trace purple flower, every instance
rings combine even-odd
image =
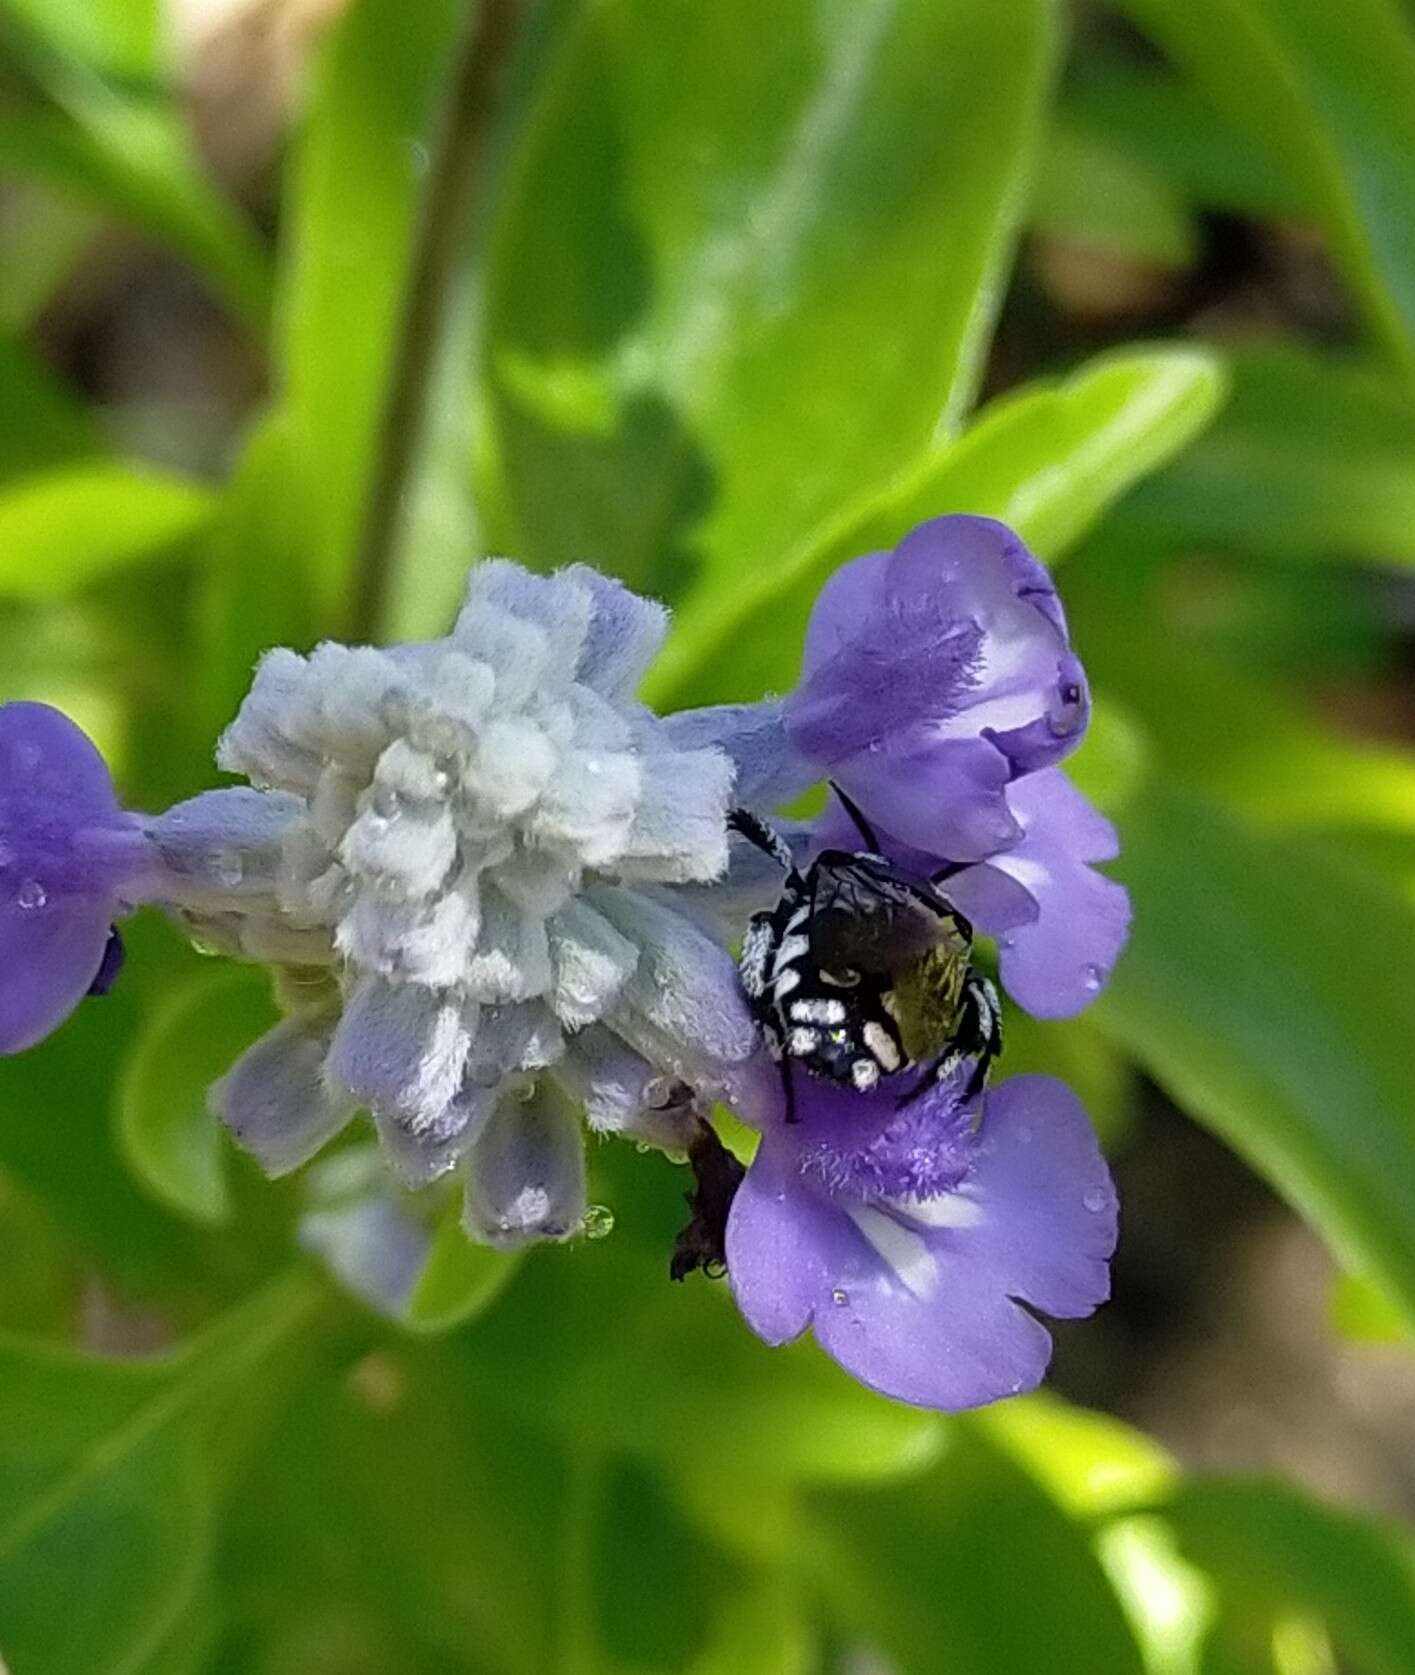
[[[1084,1317],[1108,1296],[1108,1264],[1117,1236],[1117,1206],[1112,1183],[1083,1109],[1066,1086],[1046,1076],[1019,1076],[986,1093],[979,1123],[944,1084],[900,1110],[891,1091],[864,1095],[814,1082],[799,1124],[770,1123],[730,1212],[726,1240],[727,1268],[735,1298],[749,1325],[769,1344],[785,1343],[810,1328],[824,1350],[862,1382],[888,1396],[929,1407],[956,1411],[1033,1388],[1046,1370],[1052,1341],[1032,1310],[1058,1318]]]
[[[958,861],[982,859],[1019,840],[1020,824],[1005,792],[1012,780],[1055,763],[1081,740],[1090,710],[1084,671],[1069,647],[1064,616],[1048,575],[1011,529],[991,519],[950,515],[920,525],[890,553],[874,553],[848,563],[830,579],[815,608],[808,631],[802,680],[786,704],[785,727],[791,743],[902,843]]]
[[[111,921],[142,893],[151,869],[149,850],[140,819],[120,809],[105,763],[85,735],[59,712],[40,703],[16,702],[0,706],[0,1052],[13,1053],[35,1044],[56,1027],[88,992],[103,992],[116,976],[122,951]]]

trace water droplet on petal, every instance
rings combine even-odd
[[[1085,988],[1092,993],[1096,992],[1101,988],[1104,978],[1104,973],[1098,965],[1089,964],[1084,968],[1083,979]]]
[[[1097,1189],[1086,1193],[1083,1198],[1084,1209],[1093,1214],[1102,1212],[1106,1208],[1109,1198],[1106,1193]]]
[[[36,880],[27,880],[20,885],[16,893],[16,901],[21,909],[36,910],[45,906],[48,898],[43,885]]]
[[[998,946],[1000,950],[1007,951],[1016,947],[1016,940],[1015,936],[1009,934],[1001,937],[998,941]]]
[[[585,1239],[594,1241],[607,1237],[613,1230],[615,1223],[614,1213],[608,1206],[601,1204],[591,1204],[586,1209],[579,1225],[579,1232]]]
[[[222,952],[215,944],[198,935],[191,935],[189,939],[190,946],[195,953],[203,957],[216,957]]]
[[[832,1290],[831,1295],[832,1304],[838,1307],[843,1307],[848,1305],[849,1301],[849,1295],[844,1289],[837,1288]]]

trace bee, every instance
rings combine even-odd
[[[981,1091],[1002,1046],[1000,1003],[994,985],[972,965],[973,927],[940,887],[958,866],[922,876],[888,861],[862,812],[837,786],[831,786],[865,841],[861,851],[825,849],[803,873],[779,834],[747,810],[732,810],[728,826],[779,862],[786,876],[777,906],[751,916],[740,954],[740,980],[773,1057],[781,1067],[787,1122],[797,1121],[791,1066],[799,1063],[810,1075],[867,1093],[888,1077],[922,1067],[913,1085],[899,1096],[901,1106],[972,1065],[961,1097],[969,1101]]]

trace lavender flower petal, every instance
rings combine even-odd
[[[769,1343],[782,1343],[810,1326],[824,1349],[866,1385],[898,1399],[954,1412],[1036,1386],[1050,1357],[1050,1337],[1023,1304],[1058,1317],[1084,1316],[1108,1295],[1107,1262],[1116,1237],[1116,1204],[1109,1176],[1084,1113],[1070,1090],[1046,1077],[1018,1077],[989,1093],[968,1172],[953,1189],[928,1197],[875,1200],[830,1193],[801,1175],[797,1138],[782,1124],[769,1130],[733,1205],[727,1232],[727,1258],[734,1295],[748,1322]]]
[[[824,768],[872,815],[908,844],[956,859],[977,861],[1017,840],[1019,833],[1003,794],[1009,781],[1053,762],[1080,741],[1090,711],[1084,673],[1067,645],[1064,618],[1048,576],[1013,532],[993,520],[958,516],[935,519],[913,530],[891,554],[869,554],[838,571],[821,595],[808,634],[803,680],[786,704],[786,729],[793,745]]]
[[[538,1241],[567,1239],[581,1227],[586,1208],[584,1149],[577,1115],[542,1084],[528,1100],[504,1098],[482,1130],[471,1150],[462,1224],[474,1239],[502,1250],[513,1250]]]
[[[151,856],[139,821],[119,808],[106,765],[84,733],[58,711],[39,703],[17,702],[0,706],[0,1052],[18,1052],[36,1043],[60,1024],[103,974],[113,920],[123,894],[137,891],[150,872]]]
[[[1111,859],[1119,852],[1115,830],[1058,769],[1048,769],[1019,781],[1009,789],[1008,799],[1024,833],[1017,846],[953,877],[947,891],[980,930],[999,937],[1000,973],[1007,991],[1032,1015],[1046,1019],[1073,1016],[1088,1006],[1102,988],[1126,940],[1130,917],[1129,897],[1124,888],[1088,864]],[[1030,922],[1016,918],[1005,895],[1009,886],[1023,888],[1037,905]]]
[[[211,1109],[225,1123],[238,1143],[253,1154],[269,1176],[283,1176],[305,1163],[351,1120],[356,1104],[344,1091],[329,1087],[321,1074],[329,1045],[329,1032],[298,1018],[288,1018],[260,1038],[239,1057],[225,1076],[208,1091]]]

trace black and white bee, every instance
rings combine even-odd
[[[1000,1006],[995,986],[972,966],[973,927],[939,887],[958,867],[918,876],[879,854],[878,840],[861,812],[838,787],[832,787],[865,841],[861,852],[825,849],[803,873],[779,834],[747,810],[732,811],[729,826],[778,861],[786,875],[778,905],[751,917],[739,957],[742,983],[771,1053],[781,1067],[788,1123],[797,1120],[791,1066],[795,1062],[817,1077],[868,1093],[884,1078],[922,1066],[915,1083],[899,1096],[901,1105],[972,1064],[962,1097],[971,1100],[981,1089],[1002,1046]]]

